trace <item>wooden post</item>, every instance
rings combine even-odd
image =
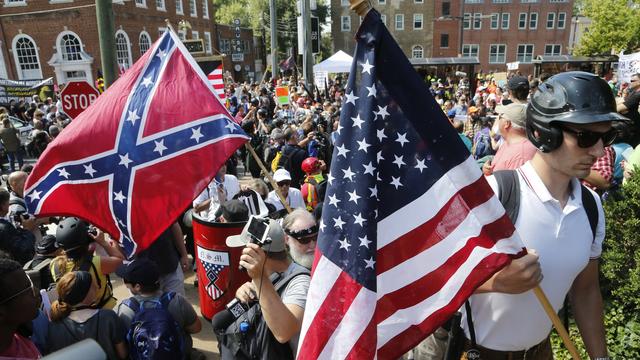
[[[279,189],[277,184],[269,172],[266,168],[264,164],[253,148],[249,142],[244,145],[249,151],[267,177],[275,192],[288,213],[292,212],[291,208],[282,194]]]

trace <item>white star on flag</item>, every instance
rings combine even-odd
[[[353,173],[350,167],[346,168],[348,169],[343,169],[344,174],[343,178],[346,179],[347,179],[348,177],[349,181],[353,181],[353,178],[355,175],[354,171]]]
[[[377,129],[376,131],[377,135],[377,139],[378,137],[379,141],[381,141],[385,138],[387,138],[387,137],[384,132],[384,129]]]
[[[151,86],[153,84],[152,81],[152,76],[148,76],[148,77],[143,78],[141,85],[145,87]]]
[[[368,237],[365,235],[364,237],[360,237],[358,238],[360,241],[360,245],[358,246],[362,246],[366,248],[369,248],[369,244],[373,241],[368,240]]]
[[[135,126],[135,122],[141,118],[137,115],[135,111],[128,111],[128,116],[126,120],[131,122],[133,126],[134,124]]]
[[[348,251],[348,250],[351,245],[345,237],[343,240],[339,241],[340,245],[340,249],[344,249]]]
[[[336,228],[340,228],[342,231],[342,228],[345,223],[341,218],[341,216],[337,216],[339,217],[333,219],[334,221],[334,225]]]
[[[396,177],[398,178],[392,176],[392,180],[390,184],[394,186],[397,190],[400,186],[403,186],[400,181],[400,177]]]
[[[358,199],[362,198],[358,195],[357,194],[356,190],[352,191],[354,192],[347,192],[350,198],[349,197],[349,201],[352,201],[357,204]]]
[[[344,156],[346,158],[347,153],[351,151],[345,147],[347,146],[341,145],[343,146],[337,146],[336,148],[338,151],[338,155],[336,156]]]
[[[195,129],[191,129],[192,133],[192,135],[189,139],[193,139],[197,142],[195,143],[199,143],[200,138],[204,137],[201,132],[201,127],[199,127]]]
[[[332,195],[330,196],[329,197],[329,201],[330,205],[333,205],[337,207],[337,204],[342,201],[338,199],[337,196],[333,195]]]
[[[163,151],[168,149],[164,145],[164,139],[163,139],[159,141],[156,141],[154,140],[155,145],[154,152],[158,152],[161,157],[163,152]]]
[[[427,169],[428,168],[425,164],[425,160],[423,159],[421,160],[417,160],[417,163],[415,167],[413,168],[419,169],[422,174],[423,169]]]
[[[84,173],[90,175],[92,178],[94,175],[97,171],[93,169],[92,164],[88,164],[90,165],[83,165],[83,166],[85,169]]]
[[[395,141],[400,143],[402,148],[404,145],[404,144],[409,142],[410,141],[406,139],[407,133],[402,133],[404,134],[398,133],[398,137]]]
[[[367,91],[368,89],[368,95],[366,96],[371,96],[375,98],[377,93],[377,91],[375,87],[375,84],[374,84],[370,87],[366,87]]]
[[[364,260],[366,264],[365,268],[369,268],[373,269],[374,268],[375,260],[374,262],[373,257],[372,257],[368,260]]]
[[[35,200],[40,199],[40,195],[41,195],[43,191],[39,191],[35,190],[28,195],[32,203]]]
[[[371,65],[368,60],[367,58],[365,62],[366,63],[361,63],[361,65],[363,68],[362,73],[364,74],[365,72],[371,75],[371,69],[374,68],[374,65]]]
[[[374,111],[376,118],[379,116],[384,120],[386,117],[390,115],[387,111],[387,106],[381,107],[383,106],[378,105],[378,112]]]
[[[365,152],[365,153],[367,152],[367,148],[371,146],[371,145],[367,143],[365,138],[364,137],[361,141],[357,141],[358,145],[359,145],[358,150],[361,150]]]
[[[123,195],[122,191],[117,191],[119,192],[114,192],[114,199],[115,201],[119,201],[120,203],[124,203],[124,200],[127,198]]]
[[[352,117],[351,119],[353,122],[353,127],[357,127],[361,129],[361,125],[365,122],[360,118],[360,114],[358,113],[356,117]]]
[[[354,215],[355,221],[354,219],[354,223],[360,225],[360,226],[364,226],[364,224],[366,221],[366,219],[361,216],[361,213],[356,214],[358,215]]]
[[[353,93],[353,91],[349,92],[351,93],[346,94],[347,99],[345,103],[345,105],[349,103],[352,103],[355,107],[355,101],[360,98],[356,96]]]
[[[398,166],[398,168],[401,168],[402,165],[406,165],[406,164],[403,160],[403,156],[401,156],[399,157],[394,154],[394,156],[395,160],[392,162]]]
[[[62,168],[57,170],[59,172],[59,176],[64,177],[66,179],[68,179],[70,175],[66,170],[65,168]]]
[[[378,197],[377,192],[377,185],[373,185],[375,186],[372,188],[368,188],[371,192],[371,196],[369,197],[373,197],[377,198]]]
[[[122,165],[126,167],[124,168],[128,168],[129,164],[133,162],[133,161],[129,159],[128,153],[123,154],[125,155],[119,155],[120,158],[119,165]]]
[[[365,169],[364,174],[369,174],[373,176],[375,175],[374,172],[375,168],[370,160],[369,164],[363,166]]]

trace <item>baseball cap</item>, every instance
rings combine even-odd
[[[508,89],[510,90],[525,89],[529,89],[529,84],[528,79],[522,76],[514,76],[509,79],[508,84]]]
[[[135,284],[139,284],[147,286],[158,284],[160,275],[157,265],[152,260],[142,257],[128,263],[124,263],[117,268],[116,273],[119,276],[123,279],[125,283]]]
[[[45,255],[50,254],[54,252],[58,249],[58,243],[57,245],[55,236],[51,235],[46,235],[42,237],[42,238],[37,244],[36,249],[36,253],[40,255]]]
[[[478,108],[474,106],[470,106],[468,109],[468,113],[474,113],[480,110]]]
[[[284,232],[280,224],[276,220],[270,219],[263,219],[268,222],[268,236],[271,240],[271,244],[266,244],[263,249],[266,252],[275,253],[285,251]],[[233,235],[226,238],[226,245],[230,247],[244,247],[250,242],[251,238],[248,231],[251,220],[244,227],[240,235]]]
[[[291,181],[291,176],[289,172],[285,169],[277,169],[274,173],[273,178],[276,183],[287,180]]]
[[[526,127],[525,126],[526,114],[526,104],[512,103],[505,106],[500,106],[495,109],[497,113],[518,126],[522,128]]]
[[[448,110],[447,115],[449,117],[455,117],[456,115],[456,110],[454,109],[450,109],[452,110]]]
[[[234,199],[224,202],[216,212],[216,218],[222,215],[227,222],[243,222],[248,220],[249,216],[249,211],[247,206],[243,202],[239,200]]]

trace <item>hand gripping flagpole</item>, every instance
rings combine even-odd
[[[550,303],[546,295],[539,285],[538,285],[532,289],[535,295],[553,324],[561,338],[566,348],[571,355],[573,360],[581,360],[578,352],[575,346],[571,340],[568,333],[557,314]],[[349,0],[350,4],[350,9],[354,11],[358,16],[364,17],[372,8],[369,0]]]
[[[277,184],[265,166],[261,159],[256,153],[253,147],[252,147],[248,141],[245,146],[249,151],[258,164],[261,169],[264,173],[266,177],[267,177],[275,192],[278,196],[281,202],[289,214],[293,211],[282,194]]]

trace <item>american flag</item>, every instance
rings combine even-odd
[[[227,158],[248,139],[247,135],[237,126],[228,112],[216,98],[204,74],[176,35],[168,30],[137,62],[88,108],[80,115],[49,145],[36,164],[25,185],[25,200],[31,213],[42,216],[57,215],[73,215],[88,220],[120,241],[128,257],[150,245],[182,212],[192,200],[204,189]]]
[[[211,86],[212,86],[219,98],[223,101],[225,100],[225,89],[223,75],[223,68],[222,63],[219,66],[209,73],[207,77]]]
[[[226,266],[209,262],[204,260],[201,260],[204,269],[209,283],[205,287],[205,289],[209,295],[213,300],[217,300],[219,298],[224,294],[224,290],[220,289],[216,283],[220,276],[221,271],[225,269]]]
[[[329,178],[310,288],[308,294],[297,359],[396,359],[413,347],[449,318],[480,285],[515,257],[524,254],[523,247],[502,207],[467,150],[422,81],[381,22],[379,13],[372,9],[366,16],[356,36],[357,44],[346,92]]]

